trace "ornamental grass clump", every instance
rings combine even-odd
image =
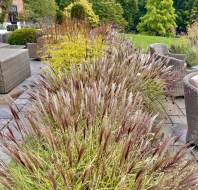
[[[161,101],[165,99],[164,93],[169,83],[170,85],[172,78],[173,80],[174,75],[170,72],[171,68],[166,66],[166,60],[157,60],[154,58],[146,55],[142,55],[142,53],[134,49],[131,43],[118,37],[117,35],[110,34],[106,42],[107,46],[107,50],[105,54],[99,59],[90,59],[85,62],[86,68],[86,72],[91,72],[94,74],[90,76],[83,74],[82,77],[89,78],[93,77],[92,81],[96,80],[95,76],[97,72],[97,77],[101,77],[107,84],[111,79],[111,83],[120,84],[124,79],[125,83],[125,88],[130,92],[136,93],[140,93],[142,97],[145,109],[150,112],[158,112],[163,109]],[[56,89],[66,85],[61,83],[65,80],[66,75],[62,75],[61,73],[55,77],[59,76],[59,81],[50,85]]]
[[[186,34],[183,38],[184,43],[183,43],[179,45],[172,45],[171,47],[171,51],[174,53],[178,53],[185,54],[186,56],[186,61],[188,65],[188,67],[192,67],[198,65],[198,53],[197,55],[198,47],[198,23],[196,22],[190,26],[188,27],[187,36]]]
[[[187,152],[186,145],[172,153],[168,147],[178,139],[170,138],[164,138],[160,131],[162,124],[156,119],[156,115],[148,113],[146,103],[144,99],[145,94],[150,94],[151,90],[147,93],[148,85],[141,81],[153,80],[157,83],[165,83],[170,75],[169,70],[164,63],[157,63],[151,58],[143,57],[126,42],[118,43],[113,39],[112,47],[103,59],[90,63],[81,64],[77,69],[73,68],[69,74],[61,73],[49,74],[42,77],[37,91],[30,94],[33,101],[31,111],[26,115],[27,119],[26,124],[21,120],[14,109],[11,109],[16,121],[17,136],[10,127],[6,133],[1,132],[1,141],[3,150],[13,159],[10,165],[0,164],[0,182],[4,190],[44,190],[48,189],[59,190],[76,190],[80,189],[95,190],[107,189],[112,190],[159,190],[192,190],[197,189],[198,179],[196,168],[193,164],[194,160],[186,160],[185,156]],[[21,141],[18,140],[21,133]]]

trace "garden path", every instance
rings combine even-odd
[[[184,98],[177,98],[173,101],[169,99],[168,98],[165,102],[165,109],[167,113],[167,118],[168,119],[164,120],[163,127],[163,131],[165,135],[165,137],[177,137],[178,139],[178,141],[171,145],[171,149],[169,149],[173,152],[175,152],[180,148],[186,144],[186,140],[187,130],[188,127],[186,115],[185,100]],[[192,158],[192,155],[198,162],[198,151],[191,148],[189,148],[188,151],[189,151],[187,155],[186,156],[187,159]]]

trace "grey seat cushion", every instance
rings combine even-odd
[[[157,44],[152,44],[150,47],[151,54],[155,53],[161,55],[168,55],[169,54],[169,50],[168,50],[167,46],[162,44],[156,43]]]
[[[190,80],[190,83],[194,86],[198,88],[198,75],[193,76]]]

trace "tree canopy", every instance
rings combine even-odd
[[[74,18],[85,19],[93,26],[97,26],[99,23],[99,18],[95,13],[92,8],[92,4],[90,3],[86,0],[79,0],[77,1],[76,1],[65,8],[65,12],[66,16],[72,17]]]
[[[137,16],[138,10],[139,12],[138,7],[138,1],[136,0],[117,0],[118,4],[119,2],[121,6],[122,6],[124,14],[123,15],[125,19],[128,23],[127,27],[126,27],[128,31],[132,30],[135,30],[136,28],[136,20],[135,20]]]
[[[182,31],[185,32],[187,27],[190,22],[192,9],[193,8],[193,4],[194,0],[174,0],[174,7],[176,11],[176,17],[177,31],[180,32]]]
[[[138,26],[138,31],[140,32],[147,33],[153,35],[167,36],[174,35],[176,26],[176,19],[175,10],[173,7],[173,1],[171,0],[148,0],[146,5],[147,11],[146,15],[141,18],[141,21],[139,25]]]
[[[62,10],[72,2],[72,0],[56,0],[56,2],[60,10]]]
[[[0,23],[2,23],[4,21],[5,17],[9,10],[9,8],[11,4],[11,0],[0,0],[0,10],[1,8],[0,15]]]
[[[25,11],[27,20],[36,21],[40,21],[45,18],[52,17],[54,18],[56,14],[56,10],[57,8],[56,4],[54,0],[42,0],[42,2],[39,0],[24,0]]]
[[[175,27],[177,30],[177,32],[187,32],[187,27],[198,20],[198,0],[87,0],[87,4],[89,2],[93,9],[93,13],[100,18],[100,22],[106,22],[114,24],[125,27],[127,31],[137,31],[144,32],[149,34],[158,35],[169,35],[174,34]],[[66,6],[67,7],[72,3],[78,2],[80,0],[42,0],[42,4],[40,0],[24,0],[25,9],[25,13],[26,19],[31,20],[36,22],[41,20],[46,17],[56,17],[60,23],[63,18],[63,12]],[[11,4],[11,0],[0,0],[0,22],[3,22],[7,13],[9,12],[9,8]]]
[[[99,17],[101,22],[108,22],[122,26],[126,26],[127,24],[127,23],[123,16],[124,12],[122,6],[114,0],[91,0],[91,1],[93,5],[93,9],[97,16],[98,15]]]
[[[191,18],[190,19],[190,23],[194,23],[194,22],[198,21],[198,0],[194,0],[193,6],[192,9]]]

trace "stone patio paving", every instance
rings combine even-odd
[[[166,100],[166,106],[167,118],[164,122],[164,126],[163,131],[166,137],[177,137],[178,139],[178,141],[173,144],[172,143],[171,151],[175,152],[180,148],[186,144],[186,142],[187,128],[188,128],[186,115],[185,102],[184,98],[176,98],[173,103],[170,99]],[[189,148],[188,151],[189,151],[187,155],[186,156],[187,159],[194,158],[198,161],[198,151],[191,148]]]
[[[13,129],[16,135],[17,131],[16,131],[13,126],[15,123],[12,114],[10,110],[9,104],[16,106],[15,109],[19,114],[26,110],[28,108],[29,98],[30,97],[28,93],[35,88],[35,84],[39,79],[42,72],[46,67],[47,66],[38,61],[32,61],[30,62],[31,70],[31,77],[30,77],[24,81],[18,86],[14,89],[8,94],[2,95],[1,93],[0,98],[0,130],[4,132],[5,131],[6,132],[8,126],[12,128],[14,128]],[[0,159],[4,161],[5,162],[9,162],[10,160],[8,156],[2,152],[1,147],[0,150]]]
[[[22,110],[28,102],[29,101],[29,97],[28,92],[33,89],[35,85],[34,83],[39,80],[39,76],[45,67],[45,65],[40,62],[36,61],[31,61],[30,66],[31,64],[31,77],[30,77],[24,81],[18,86],[14,89],[8,94],[2,95],[0,95],[0,130],[6,126],[4,125],[12,120],[12,115],[10,111],[9,104],[13,102],[17,107],[18,111]]]
[[[187,127],[187,123],[185,107],[185,102],[184,98],[176,98],[174,101],[174,102],[170,100],[166,100],[166,109],[165,107],[168,117],[167,115],[167,120],[164,121],[164,125],[165,125],[164,129],[164,133],[168,136],[173,137],[173,136],[178,137],[180,137],[177,143],[177,145],[184,145],[186,142]]]

